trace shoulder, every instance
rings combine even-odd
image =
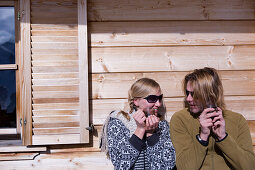
[[[192,117],[188,111],[187,108],[185,108],[177,112],[175,112],[171,118],[171,121],[170,122],[178,120],[183,120],[192,118]]]
[[[245,124],[246,122],[246,120],[242,114],[228,110],[224,110],[223,112],[223,116],[225,120],[228,120],[236,124],[239,124],[244,122]]]

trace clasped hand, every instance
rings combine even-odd
[[[200,127],[200,138],[203,140],[207,141],[210,134],[212,130],[212,132],[217,138],[219,140],[223,139],[226,135],[225,125],[225,121],[223,117],[222,110],[218,107],[216,111],[214,108],[205,108],[199,117]]]
[[[143,135],[145,132],[147,137],[152,135],[155,130],[157,129],[159,122],[159,118],[155,115],[151,115],[147,117],[146,116],[142,109],[138,109],[133,115],[134,120],[135,120],[137,125],[137,129],[142,132],[143,132]]]

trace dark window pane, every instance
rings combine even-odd
[[[0,64],[15,64],[15,28],[14,11],[14,7],[0,7]]]
[[[15,74],[15,70],[1,70],[0,73],[0,127],[3,128],[11,127],[16,128],[16,85]]]

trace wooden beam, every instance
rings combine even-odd
[[[91,48],[91,64],[90,69],[92,73],[126,72],[140,72],[173,71],[189,71],[197,68],[201,68],[206,66],[215,68],[221,70],[253,70],[255,67],[255,45],[243,45],[239,46],[237,45],[235,46],[180,46],[158,47],[115,47],[95,48]],[[40,62],[42,60],[36,60],[36,62]]]
[[[185,45],[242,45],[255,44],[255,34],[254,29],[255,25],[255,21],[152,21],[144,22],[91,22],[88,29],[90,30],[91,37],[90,41],[92,47],[106,47],[113,46],[111,47],[130,46],[163,46],[178,45],[176,46]]]
[[[0,70],[17,70],[18,68],[17,64],[1,64],[0,66]]]
[[[20,62],[20,68],[19,66],[20,71],[21,93],[21,107],[22,107],[21,111],[23,116],[22,122],[22,136],[23,144],[26,145],[31,145],[32,143],[32,100],[31,83],[32,85],[31,76],[31,61],[30,30],[30,0],[20,0],[20,8],[21,14],[20,27],[21,33],[21,42],[20,47],[21,45]]]
[[[78,41],[79,71],[79,78],[80,82],[79,87],[80,117],[80,142],[83,143],[89,143],[89,131],[85,128],[90,126],[89,125],[89,99],[88,78],[88,44],[87,23],[87,0],[78,0],[78,5],[77,3],[78,11]]]
[[[241,0],[221,1],[219,0],[209,1],[191,0],[193,1],[185,0],[157,1],[153,0],[139,1],[134,0],[130,1],[122,0],[88,0],[88,17],[89,21],[132,21],[137,20],[141,21],[148,20],[210,20],[255,20],[254,11],[255,2],[252,0]]]

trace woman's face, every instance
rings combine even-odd
[[[136,108],[142,109],[144,113],[148,115],[152,115],[153,114],[157,116],[158,109],[161,105],[162,104],[162,100],[160,100],[160,95],[162,95],[160,89],[156,89],[158,90],[153,91],[147,96],[144,98],[139,98],[134,99],[134,104],[138,107]],[[156,99],[155,103],[150,100],[151,98],[155,100]],[[149,96],[151,95],[156,95],[154,96]],[[147,97],[149,98],[145,99]]]

